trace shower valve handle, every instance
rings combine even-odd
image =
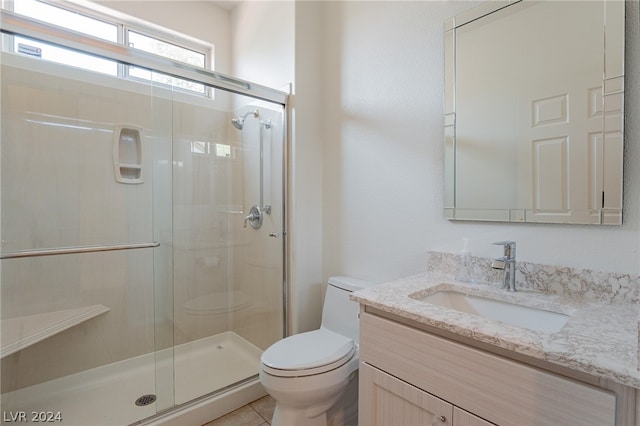
[[[243,227],[246,228],[248,222],[253,229],[259,229],[262,224],[263,217],[262,213],[257,205],[251,207],[248,215],[244,219]]]
[[[247,228],[247,223],[248,221],[251,222],[255,220],[256,218],[257,217],[253,214],[255,213],[251,213],[245,217],[244,220],[243,227],[246,228]]]

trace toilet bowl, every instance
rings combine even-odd
[[[327,416],[328,411],[334,413],[345,407],[339,407],[340,401],[358,401],[352,394],[348,399],[344,393],[348,388],[357,393],[357,386],[347,386],[356,379],[359,362],[358,351],[358,304],[349,299],[349,294],[353,291],[371,286],[372,283],[349,277],[333,277],[329,279],[323,307],[322,322],[320,329],[290,336],[277,342],[263,352],[261,357],[260,380],[267,391],[277,402],[271,426],[327,426],[331,420]]]

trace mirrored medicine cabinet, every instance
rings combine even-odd
[[[457,220],[612,225],[622,224],[624,68],[624,1],[523,1],[491,1],[445,22],[445,141],[445,218]]]

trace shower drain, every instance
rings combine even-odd
[[[140,396],[135,402],[136,407],[137,406],[145,406],[151,404],[156,401],[156,395],[152,394],[148,394],[146,395]]]

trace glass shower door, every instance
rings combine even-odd
[[[174,295],[175,403],[180,404],[209,393],[217,392],[257,377],[261,351],[283,336],[284,242],[283,155],[284,139],[282,106],[216,90],[214,99],[206,102],[192,102],[179,92],[174,93],[173,116],[173,189]],[[253,206],[260,205],[262,219],[260,228],[255,229],[247,218]],[[233,125],[233,119],[244,115],[247,111],[251,112],[240,129]]]
[[[154,158],[162,149],[170,153],[171,97],[157,97],[151,86],[121,80],[35,59],[2,53],[1,224],[2,247],[1,276],[2,409],[9,413],[49,413],[68,425],[126,424],[156,414],[156,404],[135,404],[139,397],[156,394],[154,354],[159,344],[155,327],[156,316],[154,267],[160,251],[172,245],[157,239],[157,224],[170,222],[171,204],[165,203],[165,219],[155,209],[161,189],[155,181]],[[170,193],[170,176],[165,192]]]
[[[213,98],[180,92],[162,84],[127,81],[25,57],[3,54],[1,78],[0,203],[1,236],[0,285],[2,410],[11,413],[49,412],[60,416],[66,425],[100,425],[129,424],[210,394],[222,392],[257,379],[260,353],[284,334],[284,106],[216,90]],[[254,223],[253,208],[260,211],[260,227]],[[239,127],[237,117],[245,119]]]

